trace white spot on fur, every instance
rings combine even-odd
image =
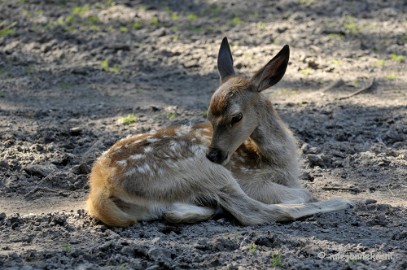
[[[179,136],[185,135],[189,133],[190,133],[191,129],[191,126],[187,125],[185,125],[181,126],[176,132],[176,135]]]
[[[130,155],[130,159],[135,160],[139,160],[145,157],[143,154],[136,154],[131,156]]]
[[[125,173],[125,176],[128,176],[126,177],[134,175],[138,172],[137,169],[138,168],[133,168],[129,170]]]
[[[205,154],[206,150],[202,145],[199,145],[195,144],[191,146],[190,149],[195,155],[200,155]]]
[[[147,139],[147,142],[152,143],[154,143],[160,141],[160,139],[156,138],[151,138]]]
[[[127,160],[119,160],[121,161],[117,161],[116,164],[118,164],[120,166],[125,167],[127,164]]]
[[[154,151],[153,150],[153,148],[149,146],[148,146],[144,148],[144,152],[147,153]]]
[[[137,167],[137,171],[140,173],[147,174],[145,173],[150,173],[151,171],[151,169],[149,165],[148,164],[144,164],[144,165]]]
[[[171,150],[175,152],[175,151],[179,151],[180,149],[180,144],[176,141],[170,141],[169,144]]]

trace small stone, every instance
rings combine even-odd
[[[37,175],[43,177],[44,177],[57,170],[57,167],[53,164],[47,164],[43,165],[35,164],[30,164],[32,165],[28,165],[23,169],[30,175]]]
[[[366,199],[364,202],[366,205],[373,204],[377,203],[377,200],[373,199]]]
[[[74,136],[78,136],[82,134],[83,130],[81,127],[75,127],[71,128],[69,132],[70,132],[70,135]]]

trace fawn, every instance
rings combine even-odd
[[[88,213],[110,226],[126,226],[142,221],[162,218],[171,223],[191,223],[210,219],[219,208],[226,210],[244,225],[260,224],[273,221],[287,221],[318,213],[344,209],[350,206],[348,201],[340,199],[315,202],[310,194],[299,182],[299,162],[295,138],[274,109],[271,102],[260,92],[279,82],[285,73],[289,59],[289,48],[286,44],[279,53],[249,79],[235,74],[232,57],[228,41],[224,37],[218,55],[218,68],[221,82],[211,99],[208,112],[209,123],[204,123],[193,126],[182,126],[133,136],[120,140],[98,158],[93,167],[90,176],[90,192],[87,204]]]

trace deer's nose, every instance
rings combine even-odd
[[[227,154],[223,153],[224,152],[219,149],[215,148],[210,148],[210,149],[206,156],[211,161],[215,163],[221,164],[227,157]]]

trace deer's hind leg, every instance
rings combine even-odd
[[[213,208],[201,206],[185,203],[172,203],[163,214],[163,218],[167,221],[171,223],[193,223],[208,220],[215,214],[216,210]]]

